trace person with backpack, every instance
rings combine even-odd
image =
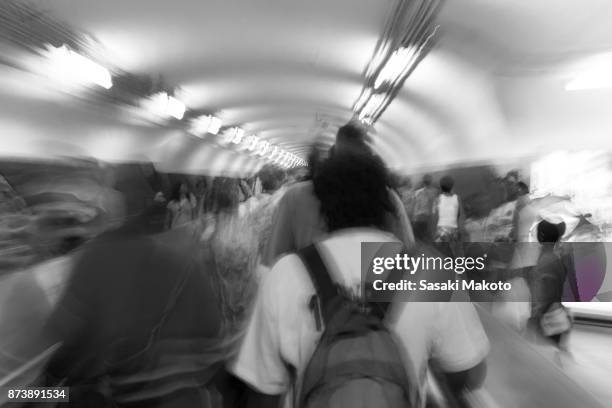
[[[327,227],[319,212],[320,203],[314,191],[312,179],[290,186],[279,202],[269,240],[266,245],[262,259],[262,264],[269,267],[282,255],[304,248],[314,241],[327,234]],[[390,197],[391,205],[385,213],[384,229],[391,232],[396,236],[408,247],[412,247],[414,243],[414,237],[411,225],[401,200],[397,193],[389,188],[389,176],[380,181]],[[329,152],[329,156],[342,155],[375,155],[368,143],[368,134],[360,125],[351,122],[339,128],[336,137],[336,142]],[[324,158],[319,156],[318,148],[314,149],[311,164],[311,173],[316,174]]]
[[[429,362],[433,361],[447,376],[450,386],[454,392],[479,386],[483,379],[484,361],[490,345],[472,303],[443,303],[429,302],[370,304],[361,299],[361,242],[398,242],[397,238],[383,230],[385,215],[392,204],[385,184],[386,168],[381,160],[369,154],[335,155],[322,164],[313,180],[314,191],[320,203],[321,216],[327,224],[330,235],[318,242],[294,253],[282,256],[262,278],[246,333],[236,358],[230,365],[230,370],[251,388],[246,402],[248,407],[278,407],[282,400],[286,408],[345,407],[424,407]]]
[[[437,189],[432,184],[432,176],[426,173],[422,181],[423,187],[419,189],[414,193],[412,217],[414,234],[416,239],[425,242],[429,242],[433,239],[432,228],[432,221],[434,202],[439,193]]]

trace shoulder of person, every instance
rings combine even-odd
[[[307,181],[302,181],[295,184],[287,188],[287,192],[313,191],[314,187],[313,182],[310,180],[305,180]]]
[[[275,273],[281,273],[279,272],[286,268],[299,269],[292,267],[299,266],[305,268],[298,254],[293,252],[285,254],[279,258],[273,265],[270,269],[272,271],[279,271]]]
[[[298,200],[302,197],[307,196],[314,196],[314,186],[312,181],[304,181],[295,184],[287,188],[285,192],[281,195],[281,200],[285,201],[290,200]]]
[[[296,253],[290,253],[284,255],[277,260],[271,268],[267,269],[263,277],[262,284],[266,288],[265,290],[268,294],[280,297],[286,297],[286,294],[293,296],[302,291],[308,289],[306,282],[309,282],[308,272],[305,265]]]

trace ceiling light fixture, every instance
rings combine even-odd
[[[171,96],[168,96],[168,100],[167,111],[169,115],[179,120],[183,118],[186,108],[185,104],[179,100]]]
[[[247,147],[249,151],[253,151],[256,149],[259,142],[259,138],[257,136],[253,135],[249,144]]]
[[[249,148],[253,142],[253,141],[256,136],[254,135],[249,135],[243,138],[240,146],[240,150],[244,150]]]
[[[217,135],[222,125],[222,121],[218,118],[209,114],[208,116],[201,116],[193,120],[192,123],[191,132],[199,136],[203,136],[208,133],[215,135]]]
[[[386,95],[384,94],[375,94],[370,98],[365,106],[361,110],[359,114],[359,119],[366,122],[372,118],[375,114],[382,106],[385,101]]]
[[[274,160],[279,152],[280,149],[276,146],[274,146],[270,149],[270,153],[268,157],[270,160]]]
[[[402,47],[395,51],[394,52],[381,70],[376,79],[374,85],[376,89],[380,88],[385,83],[392,83],[399,79],[405,71],[409,69],[417,54],[415,47]]]
[[[183,102],[169,95],[165,92],[160,92],[148,98],[145,102],[145,107],[154,114],[164,117],[173,117],[179,120],[183,118],[186,108]]]
[[[235,144],[239,144],[243,141],[245,134],[245,130],[239,127],[234,127],[232,133],[233,133],[233,137],[231,141],[231,142]]]
[[[264,156],[270,147],[270,143],[266,141],[260,141],[257,147],[257,154],[260,156]]]
[[[67,83],[90,84],[95,84],[109,90],[113,86],[111,74],[108,69],[68,48],[66,45],[59,47],[54,47],[50,45],[47,48],[47,57],[51,63],[48,74],[58,80]]]
[[[612,88],[612,56],[608,56],[604,60],[600,60],[592,67],[584,71],[566,84],[565,89],[567,91],[589,90],[593,89]]]
[[[372,92],[371,88],[367,88],[362,91],[362,92],[354,107],[354,111],[356,112],[360,111],[367,102],[371,96]]]
[[[366,74],[368,77],[372,76],[375,72],[375,71],[383,62],[386,56],[389,49],[389,46],[390,45],[386,44],[380,48],[376,53],[372,60],[368,66],[368,69]]]

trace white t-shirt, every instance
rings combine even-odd
[[[457,195],[455,194],[451,195],[441,194],[438,197],[438,226],[443,227],[454,228],[458,228],[457,220],[459,213],[459,204]]]
[[[308,304],[315,290],[308,273],[299,257],[293,253],[283,257],[263,276],[248,329],[237,357],[230,367],[233,373],[262,393],[273,395],[283,394],[290,391],[292,385],[287,363],[297,369],[298,381],[314,350],[321,333],[316,330],[315,321]],[[488,352],[489,344],[474,307],[471,303],[415,303],[394,304],[396,315],[394,331],[408,356],[415,371],[411,376],[419,378],[422,391],[425,385],[427,370],[427,361],[432,357],[445,371],[454,372],[466,370],[473,367],[484,359]],[[346,230],[335,234],[319,244],[320,253],[335,280],[347,287],[355,288],[361,285],[361,242],[397,242],[393,236],[376,230]],[[288,405],[292,398],[286,398]]]

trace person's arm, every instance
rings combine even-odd
[[[280,282],[279,273],[285,273],[287,265],[280,265],[285,261],[281,260],[277,265],[264,276],[259,286],[252,314],[247,327],[245,335],[235,360],[230,364],[230,372],[250,387],[246,398],[248,407],[266,407],[277,408],[284,393],[289,389],[291,382],[291,375],[281,354],[281,325],[279,300],[285,292]]]
[[[403,204],[399,196],[395,190],[389,189],[390,196],[393,207],[393,213],[391,219],[387,222],[389,230],[404,244],[407,249],[413,248],[415,244],[414,234]]]
[[[432,346],[432,357],[444,374],[448,386],[455,395],[459,395],[464,391],[476,389],[482,385],[486,376],[486,364],[485,359],[489,349],[489,343],[474,306],[470,303],[443,303],[440,308],[440,315],[436,322],[436,332]]]

